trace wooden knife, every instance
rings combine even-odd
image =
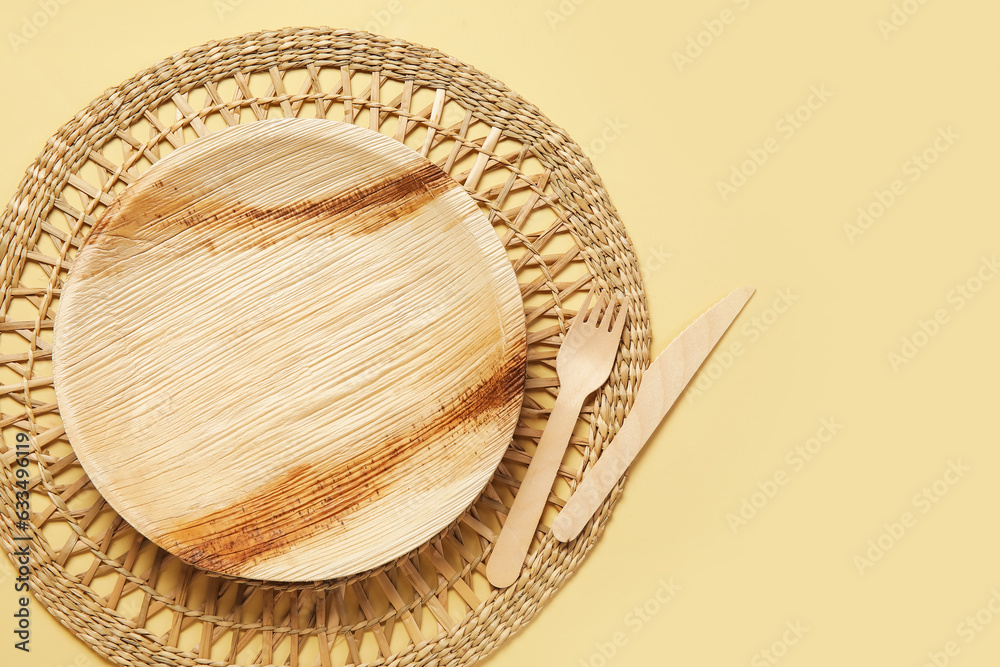
[[[554,522],[552,528],[553,535],[562,543],[576,538],[606,498],[712,350],[732,323],[754,292],[753,287],[742,287],[735,290],[704,313],[690,325],[657,357],[643,374],[638,392],[630,411],[617,435],[601,454],[593,469],[587,474]]]

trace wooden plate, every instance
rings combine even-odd
[[[429,540],[472,503],[492,475],[508,446],[521,405],[525,377],[526,339],[522,301],[513,269],[495,232],[466,191],[435,165],[398,142],[367,129],[325,120],[280,119],[229,128],[178,149],[145,171],[103,214],[75,259],[54,326],[53,367],[58,404],[73,448],[94,484],[115,509],[147,537],[188,562],[224,574],[283,581],[328,579],[357,573],[394,559]]]

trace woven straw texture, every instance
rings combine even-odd
[[[177,54],[103,94],[58,131],[28,171],[2,218],[1,425],[5,435],[0,480],[0,539],[7,551],[30,545],[33,593],[63,624],[111,661],[132,665],[469,665],[483,658],[524,625],[579,564],[600,535],[623,486],[619,486],[578,540],[564,545],[548,536],[548,524],[621,424],[649,358],[650,331],[638,263],[626,233],[599,178],[577,144],[536,109],[498,81],[438,51],[365,33],[324,29],[286,29],[214,42]],[[393,563],[345,580],[290,585],[218,576],[185,564],[142,537],[108,506],[83,473],[61,426],[51,378],[51,336],[61,289],[74,255],[105,207],[146,168],[179,146],[227,126],[280,117],[318,117],[361,125],[395,138],[429,158],[466,187],[502,239],[518,276],[529,334],[525,400],[513,442],[490,484],[462,518],[418,549]],[[585,408],[520,580],[505,591],[490,588],[483,568],[559,389],[554,370],[557,349],[583,295],[593,285],[629,296],[633,307],[610,379]],[[28,523],[18,520],[15,437],[31,436],[28,464],[31,511]]]

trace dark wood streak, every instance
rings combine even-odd
[[[264,248],[309,237],[338,236],[364,236],[408,219],[443,193],[461,186],[436,165],[429,162],[391,175],[358,189],[319,199],[272,207],[266,207],[239,200],[240,193],[194,188],[185,192],[160,180],[137,184],[120,195],[99,218],[82,247],[77,275],[84,278],[119,273],[129,258],[188,230],[195,230],[197,242],[182,251],[214,254],[238,251],[244,248]],[[236,236],[222,234],[234,229],[242,232]]]
[[[234,504],[181,524],[161,541],[168,550],[194,565],[225,574],[240,575],[259,562],[289,552],[296,544],[328,529],[352,513],[378,500],[380,493],[388,488],[396,470],[422,454],[426,442],[444,443],[443,435],[457,428],[476,430],[479,425],[493,422],[497,412],[505,408],[519,410],[525,377],[526,352],[522,352],[484,382],[464,393],[453,409],[442,408],[432,419],[408,432],[386,439],[359,457],[335,466],[321,464],[298,464],[272,481],[250,492]],[[470,451],[428,452],[434,458],[471,456]]]
[[[354,236],[361,236],[373,233],[425,207],[438,195],[458,185],[454,180],[433,163],[427,163],[418,169],[386,178],[354,191],[317,201],[307,201],[287,206],[263,209],[250,207],[241,214],[263,224],[277,219],[292,218],[299,220],[321,219],[330,220],[330,230]]]

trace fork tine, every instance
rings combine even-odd
[[[610,326],[614,315],[616,306],[622,301],[616,292],[611,299],[608,308],[604,313],[604,315],[600,323],[599,328],[606,331],[610,331]]]
[[[580,319],[581,321],[585,320],[592,300],[597,289],[597,285],[593,285],[587,295],[584,302],[577,312],[576,318],[573,320]]]
[[[586,323],[594,325],[600,320],[601,313],[605,307],[606,302],[606,298],[603,294],[598,297],[597,302],[592,311],[588,315],[585,321]]]
[[[615,335],[616,339],[620,339],[627,317],[631,304],[630,299],[626,297],[621,302],[620,310],[618,316],[613,325],[612,332]]]

